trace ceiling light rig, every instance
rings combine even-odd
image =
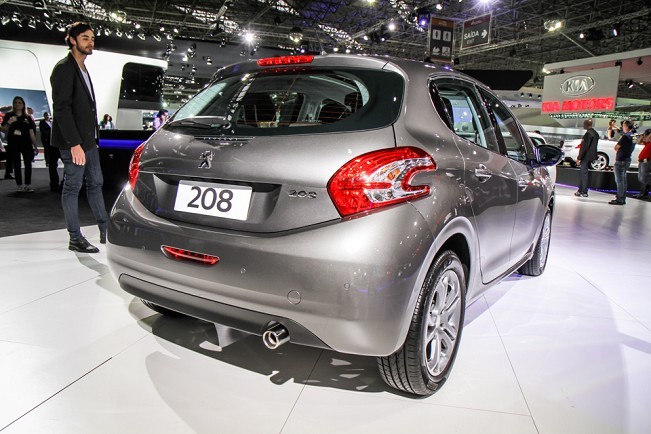
[[[303,33],[300,27],[293,27],[290,31],[288,35],[289,39],[293,42],[297,44],[301,42],[303,39]]]
[[[545,20],[543,25],[544,25],[545,30],[551,32],[560,30],[563,26],[563,22],[557,19],[552,19],[554,20]]]

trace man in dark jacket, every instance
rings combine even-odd
[[[50,77],[53,95],[53,118],[51,145],[59,149],[64,166],[64,183],[61,201],[70,238],[69,249],[86,253],[95,253],[100,250],[88,242],[81,233],[78,212],[78,195],[85,178],[88,201],[99,227],[100,233],[100,243],[105,243],[108,218],[102,193],[103,179],[99,160],[97,119],[94,89],[85,65],[85,59],[94,49],[94,33],[89,24],[78,22],[69,26],[66,39],[71,52],[55,66]]]
[[[608,203],[614,205],[624,205],[625,203],[627,186],[627,171],[630,166],[632,153],[635,148],[635,145],[632,138],[633,123],[629,120],[627,120],[622,123],[623,133],[614,149],[616,152],[616,159],[613,168],[617,189],[616,198]]]
[[[583,124],[583,126],[586,131],[582,139],[581,146],[577,160],[577,162],[580,166],[580,179],[578,189],[574,196],[583,197],[588,197],[589,175],[589,166],[597,157],[597,148],[599,139],[599,135],[594,129],[592,120],[586,119]]]
[[[60,157],[59,149],[51,147],[51,134],[52,120],[48,112],[43,113],[44,118],[39,123],[39,128],[41,135],[41,140],[44,150],[45,161],[49,169],[50,187],[51,191],[60,191],[58,169],[58,161]]]

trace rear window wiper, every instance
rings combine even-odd
[[[222,116],[195,116],[191,117],[173,121],[168,124],[167,123],[167,127],[180,127],[201,128],[205,129],[222,128],[227,128],[230,124],[226,117]]]

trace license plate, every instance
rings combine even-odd
[[[231,185],[192,181],[180,181],[177,190],[174,210],[178,211],[238,220],[246,220],[247,218],[253,188],[245,186]]]

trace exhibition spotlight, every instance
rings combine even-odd
[[[626,86],[630,89],[632,89],[634,86],[634,82],[630,79],[629,79],[625,81]]]
[[[441,9],[442,11],[443,7],[442,3],[437,3],[435,6],[436,9],[440,11]]]
[[[36,22],[34,18],[30,18],[28,22],[28,27],[35,29],[36,27]]]
[[[134,22],[134,28],[136,29],[140,29],[141,27],[141,26],[138,22]]]
[[[544,29],[550,32],[558,30],[562,28],[563,24],[560,20],[556,19],[552,20],[548,20],[544,21]]]
[[[46,6],[44,1],[42,0],[35,0],[33,3],[34,8],[38,10],[41,10],[46,9]]]
[[[303,34],[301,28],[297,27],[293,27],[290,31],[288,35],[289,39],[293,42],[295,43],[299,43],[303,38]]]
[[[390,22],[387,27],[389,31],[395,31],[396,29],[396,24],[394,22]]]
[[[1,20],[2,25],[5,25],[9,23],[11,19],[7,16],[3,16]]]
[[[612,29],[612,33],[613,37],[618,37],[621,33],[621,23],[618,21],[616,21],[613,25],[611,31]]]
[[[641,66],[643,64],[643,60],[640,58],[638,58],[638,60],[636,62],[638,66]]]
[[[251,32],[248,32],[244,34],[244,38],[247,43],[252,43],[255,39],[255,34]]]
[[[48,20],[45,20],[43,24],[48,30],[52,30],[54,26],[54,23]]]
[[[143,32],[139,32],[137,36],[142,40],[145,40],[146,38],[145,34]]]
[[[120,23],[124,23],[126,20],[127,16],[126,12],[125,12],[121,10],[117,10],[109,13],[109,20]]]
[[[580,31],[579,38],[581,39],[585,39],[586,37],[586,33],[582,31],[581,33]]]

